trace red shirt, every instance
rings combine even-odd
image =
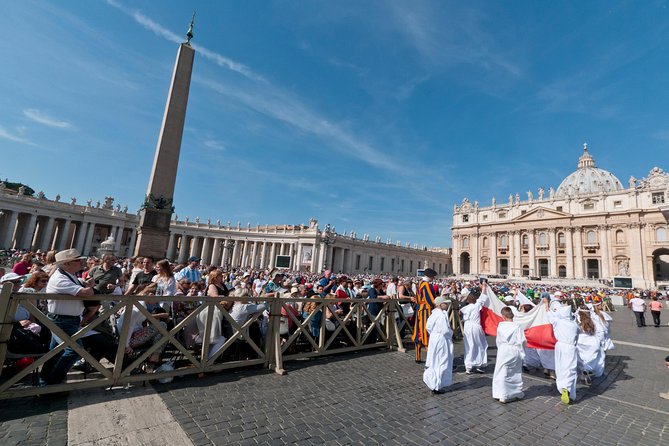
[[[21,276],[26,275],[29,273],[29,266],[25,266],[27,265],[22,261],[17,263],[13,266],[12,271],[13,272]]]

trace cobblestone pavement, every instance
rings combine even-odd
[[[491,399],[491,380],[495,357],[494,339],[489,337],[489,374],[468,376],[463,373],[461,341],[455,344],[457,370],[450,391],[443,395],[432,395],[422,383],[422,367],[414,362],[412,352],[402,353],[381,350],[285,364],[288,374],[283,376],[257,369],[209,375],[201,379],[190,377],[175,380],[172,384],[154,386],[173,415],[195,445],[226,444],[443,444],[500,445],[509,444],[568,445],[587,444],[654,445],[669,444],[669,401],[658,397],[657,393],[669,391],[669,372],[664,365],[664,358],[669,352],[669,311],[663,313],[665,327],[636,328],[632,314],[625,308],[614,313],[614,339],[626,342],[608,354],[606,374],[589,388],[579,384],[577,402],[569,406],[561,405],[555,383],[535,374],[524,374],[525,400],[503,405]],[[67,398],[25,398],[0,402],[0,445],[67,444]],[[654,349],[630,345],[635,343],[658,347]]]

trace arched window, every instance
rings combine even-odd
[[[596,239],[596,235],[595,231],[591,230],[588,230],[586,234],[586,240],[588,244],[596,244],[597,240]]]
[[[524,234],[522,237],[522,247],[525,249],[529,248],[528,247],[528,235]]]
[[[616,244],[624,244],[625,242],[625,235],[623,230],[620,229],[615,232],[615,240]]]
[[[508,246],[508,236],[506,235],[502,235],[499,240],[500,240],[500,247],[503,248],[507,248]]]
[[[558,247],[561,248],[565,248],[566,242],[566,238],[564,233],[560,232],[557,236],[558,242]]]
[[[656,241],[661,242],[666,242],[667,240],[667,229],[663,227],[658,227],[655,233],[655,237]]]
[[[469,247],[469,237],[463,237],[462,242],[462,248],[464,249],[468,249]]]
[[[539,235],[539,245],[542,246],[547,246],[548,244],[547,239],[547,235],[545,232],[541,232]]]
[[[486,237],[484,237],[482,241],[483,248],[488,248],[488,238]]]
[[[558,270],[558,276],[562,278],[566,277],[566,267],[563,265],[559,265]]]

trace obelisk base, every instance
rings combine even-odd
[[[140,211],[140,222],[135,250],[135,256],[152,256],[157,261],[166,257],[170,234],[169,228],[172,213],[171,210],[145,208]]]

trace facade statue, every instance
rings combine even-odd
[[[207,220],[207,225],[211,225],[211,220],[209,217]]]
[[[198,224],[200,223],[200,218],[198,217],[195,218],[195,223]]]
[[[512,194],[510,194],[508,200],[509,198],[509,204],[510,206],[513,205],[513,198]]]
[[[492,197],[492,207],[495,207],[496,205],[496,198],[494,197]]]
[[[77,200],[76,197],[71,197],[71,205],[76,205]]]
[[[619,262],[619,275],[627,277],[628,275],[629,277],[629,261],[625,260]]]
[[[540,187],[538,193],[539,199],[540,201],[544,199],[544,194],[545,192],[543,187]]]
[[[516,193],[515,198],[515,204],[517,207],[520,203],[520,198],[519,193]]]
[[[6,188],[6,184],[4,182],[0,182],[0,192],[4,192]]]
[[[60,201],[61,197],[58,193],[55,198],[55,201],[58,202]]]
[[[221,224],[221,220],[219,219],[218,218],[216,222],[217,226],[219,226],[220,228]]]
[[[106,196],[104,202],[103,208],[106,209],[112,209],[114,200],[114,198],[110,196]]]
[[[101,203],[98,199],[96,203],[96,208],[100,208]]]
[[[549,197],[551,201],[554,200],[555,196],[555,191],[553,187],[550,187],[549,190]]]
[[[188,223],[189,221],[189,216],[186,216],[185,219],[185,223]]]
[[[128,209],[128,208],[127,204],[125,207],[124,205],[123,212],[123,213],[127,213]]]
[[[39,191],[37,194],[37,198],[40,199],[44,199],[45,197],[45,195],[43,191]]]
[[[533,199],[533,195],[531,191],[527,191],[528,202],[529,201],[531,203]]]
[[[119,213],[121,209],[120,204],[117,204],[115,210],[118,214]]]
[[[629,188],[635,188],[636,186],[636,181],[637,181],[635,177],[634,176],[630,176],[629,183],[628,181]]]
[[[90,200],[87,200],[87,207],[92,207],[92,199],[88,199]]]
[[[20,186],[18,190],[18,193],[16,193],[20,196],[25,195],[26,188],[24,186]]]

